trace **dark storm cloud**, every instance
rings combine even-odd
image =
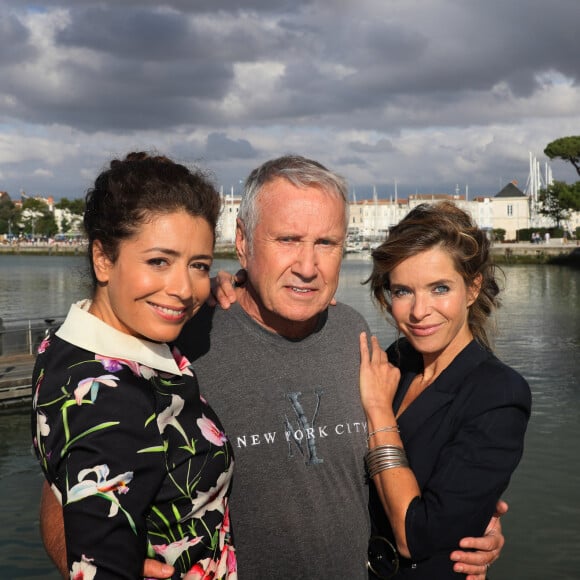
[[[215,24],[215,18],[198,13],[189,19],[187,13],[170,12],[153,7],[148,9],[140,5],[124,9],[116,14],[102,4],[71,12],[72,21],[68,27],[57,36],[57,42],[63,45],[86,48],[103,53],[109,53],[115,57],[129,60],[180,61],[201,61],[209,58],[214,62],[222,59],[230,63],[257,58],[265,48],[269,48],[266,38],[258,39],[259,31],[242,21],[236,21],[234,15],[228,14],[229,22],[221,28]]]
[[[29,32],[23,24],[13,16],[7,13],[0,15],[0,66],[7,64],[19,64],[36,56],[37,51],[30,43],[30,36]]]
[[[260,124],[297,118],[308,124],[313,115],[320,124],[335,125],[340,114],[339,126],[367,127],[378,122],[382,130],[392,127],[393,119],[387,115],[382,120],[372,111],[416,105],[422,111],[432,111],[433,121],[439,123],[437,100],[448,102],[486,92],[502,82],[508,87],[505,99],[528,96],[538,89],[538,72],[558,71],[576,79],[579,64],[570,45],[576,31],[572,19],[547,17],[544,4],[530,0],[524,4],[499,2],[435,3],[423,6],[420,14],[407,9],[379,10],[375,17],[338,2],[342,10],[299,11],[287,12],[288,4],[283,2],[270,6],[260,2],[245,4],[222,2],[217,6],[195,3],[197,18],[186,18],[194,13],[191,3],[123,3],[121,9],[112,4],[92,2],[69,4],[69,22],[55,37],[56,47],[86,49],[94,53],[99,66],[83,70],[65,60],[60,63],[61,74],[75,79],[78,86],[55,105],[47,94],[47,108],[42,107],[43,92],[39,90],[30,106],[24,108],[23,116],[45,109],[56,122],[72,124],[86,130],[94,130],[97,121],[103,129],[134,129],[142,122],[144,129],[175,125],[183,114],[183,122],[219,124],[222,117],[203,100],[221,101],[236,89],[233,85],[235,63],[279,62],[285,67],[270,101],[253,106],[251,98],[244,105],[245,120]],[[493,113],[481,108],[481,122],[489,121]],[[260,11],[266,19],[251,19],[251,11]],[[76,110],[88,107],[88,115],[76,114]],[[212,10],[218,10],[217,20],[209,20]],[[560,6],[571,8],[573,4],[560,0]],[[550,43],[538,42],[538,38],[552,38]],[[126,115],[119,115],[118,108],[126,109]],[[121,98],[106,98],[113,92]]]
[[[400,179],[421,180],[436,188],[457,181],[484,183],[491,178],[495,190],[498,179],[526,173],[528,149],[540,155],[547,142],[579,127],[580,63],[577,54],[578,0],[429,0],[358,0],[251,0],[244,2],[230,0],[38,0],[32,4],[18,0],[4,0],[0,28],[0,119],[6,132],[0,131],[0,189],[10,187],[25,174],[46,176],[47,187],[61,188],[91,171],[103,151],[159,146],[163,152],[184,158],[205,159],[232,182],[266,157],[284,153],[287,148],[324,160],[355,183],[392,182],[395,172]],[[90,162],[84,162],[82,152],[91,149]]]
[[[247,11],[266,12],[270,13],[274,11],[292,11],[303,5],[310,5],[313,0],[244,0],[243,4],[236,0],[166,0],[162,2],[158,0],[120,0],[114,3],[115,9],[119,12],[131,6],[155,8],[161,6],[173,9],[185,13],[211,13],[225,11],[230,12]],[[36,6],[51,7],[69,7],[72,3],[76,6],[98,6],[103,4],[102,0],[42,0],[34,3]],[[6,0],[6,4],[19,4],[23,0]]]
[[[108,130],[115,132],[140,129],[169,129],[173,126],[184,123],[206,123],[215,120],[208,103],[213,98],[221,98],[231,79],[231,71],[208,62],[190,63],[185,68],[177,63],[130,63],[118,60],[108,66],[107,75],[96,81],[94,71],[74,63],[61,73],[68,85],[68,89],[56,95],[52,93],[31,91],[21,94],[19,115],[31,122],[43,123],[47,121],[71,126],[88,132]]]
[[[229,139],[225,133],[212,133],[208,135],[204,157],[209,161],[231,160],[240,159],[254,159],[258,153],[246,139]]]
[[[124,8],[115,15],[102,5],[73,11],[71,24],[56,36],[57,44],[86,48],[129,60],[139,59],[163,62],[188,57],[199,58],[205,39],[190,28],[187,21],[179,14],[147,10],[137,6],[131,9]]]

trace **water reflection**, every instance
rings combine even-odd
[[[1,576],[5,578],[34,579],[55,579],[60,578],[41,547],[38,516],[39,495],[43,479],[39,471],[38,465],[32,454],[30,440],[30,418],[27,408],[19,411],[0,412],[0,508],[3,524],[0,528],[0,560],[2,568]]]
[[[42,317],[66,314],[72,300],[77,300],[86,295],[87,290],[86,259],[82,257],[62,256],[40,256],[0,255],[0,316],[3,320]]]
[[[577,499],[580,482],[580,472],[575,445],[580,439],[580,369],[579,270],[546,266],[510,266],[505,268],[506,278],[503,306],[498,315],[500,334],[496,344],[498,355],[527,378],[533,391],[533,411],[526,440],[525,455],[505,495],[512,512],[502,520],[507,542],[501,559],[492,566],[490,577],[494,580],[522,579],[531,580],[575,579],[580,577],[580,504]],[[0,558],[3,578],[57,578],[40,545],[37,518],[38,491],[42,480],[37,466],[30,454],[28,416],[27,412],[0,414],[0,511],[4,517],[0,532]],[[10,275],[6,274],[6,256],[0,256],[0,317],[15,310],[27,316],[42,316],[66,313],[70,302],[85,296],[84,259],[51,257],[47,258],[16,257],[10,264]],[[347,258],[342,269],[338,298],[361,312],[383,345],[388,346],[397,334],[370,301],[368,287],[360,284],[370,274],[371,262]],[[237,270],[236,262],[217,260],[213,269]]]

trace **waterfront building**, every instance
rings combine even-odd
[[[224,195],[223,190],[221,192],[222,207],[216,230],[216,239],[219,243],[226,244],[231,244],[235,243],[236,220],[240,204],[242,199],[240,195],[234,195],[234,191],[232,186],[229,195]]]
[[[357,200],[355,196],[349,203],[349,217],[347,237],[348,246],[353,251],[365,250],[376,245],[385,238],[390,228],[399,222],[412,209],[421,203],[434,203],[444,200],[451,200],[464,210],[470,213],[477,224],[483,229],[490,232],[495,229],[505,230],[505,241],[516,241],[518,229],[551,228],[554,224],[550,217],[539,214],[537,200],[533,191],[525,193],[518,188],[516,182],[510,182],[495,195],[479,196],[469,200],[467,193],[460,195],[457,188],[455,194],[439,193],[409,195],[408,199],[399,199],[395,190],[395,198],[381,199],[374,188],[372,199]],[[222,210],[217,224],[216,239],[218,244],[226,245],[235,244],[236,219],[241,201],[241,194],[235,194],[233,186],[227,194],[221,190]],[[54,215],[60,234],[57,238],[76,239],[82,237],[82,216],[73,214],[67,209],[55,208],[53,197],[45,198],[36,197],[45,202]],[[564,230],[573,233],[580,227],[580,212],[571,212],[569,219],[562,224]],[[9,199],[7,192],[0,192],[0,199],[4,196]],[[61,233],[68,228],[67,234]]]
[[[505,240],[516,240],[517,230],[521,229],[530,228],[531,224],[530,217],[530,201],[527,195],[517,187],[515,183],[510,182],[499,192],[494,196],[492,202],[493,228],[506,230]]]

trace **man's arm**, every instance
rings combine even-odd
[[[66,545],[64,534],[64,525],[61,505],[45,480],[42,489],[40,507],[40,530],[43,543],[46,551],[50,558],[64,579],[69,577],[69,572],[67,568]]]
[[[467,575],[465,580],[485,580],[487,571],[490,565],[499,558],[500,554],[505,542],[501,527],[500,516],[508,512],[508,504],[500,499],[496,506],[496,512],[489,522],[483,537],[475,538],[472,537],[464,538],[460,541],[460,547],[464,549],[477,551],[465,551],[457,550],[451,553],[450,558],[455,562],[453,571]]]
[[[66,547],[62,507],[46,481],[44,482],[42,490],[40,506],[40,529],[43,543],[46,551],[50,558],[64,578],[69,578],[69,572],[67,566]],[[143,570],[143,577],[162,579],[171,577],[174,571],[173,567],[156,560],[145,560]]]

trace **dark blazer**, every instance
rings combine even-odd
[[[399,577],[439,579],[459,577],[453,570],[449,555],[458,545],[459,540],[466,536],[481,536],[495,510],[496,503],[508,485],[511,475],[521,459],[525,432],[531,409],[531,394],[528,384],[520,375],[473,340],[428,388],[423,391],[398,419],[402,439],[410,464],[421,490],[421,496],[411,501],[406,518],[406,535],[413,561],[403,560]],[[402,376],[393,404],[396,413],[414,376],[422,370],[422,357],[403,339],[388,349],[389,360],[400,367]],[[394,536],[375,489],[371,482],[369,506],[372,523],[372,534],[385,537],[394,543]]]

